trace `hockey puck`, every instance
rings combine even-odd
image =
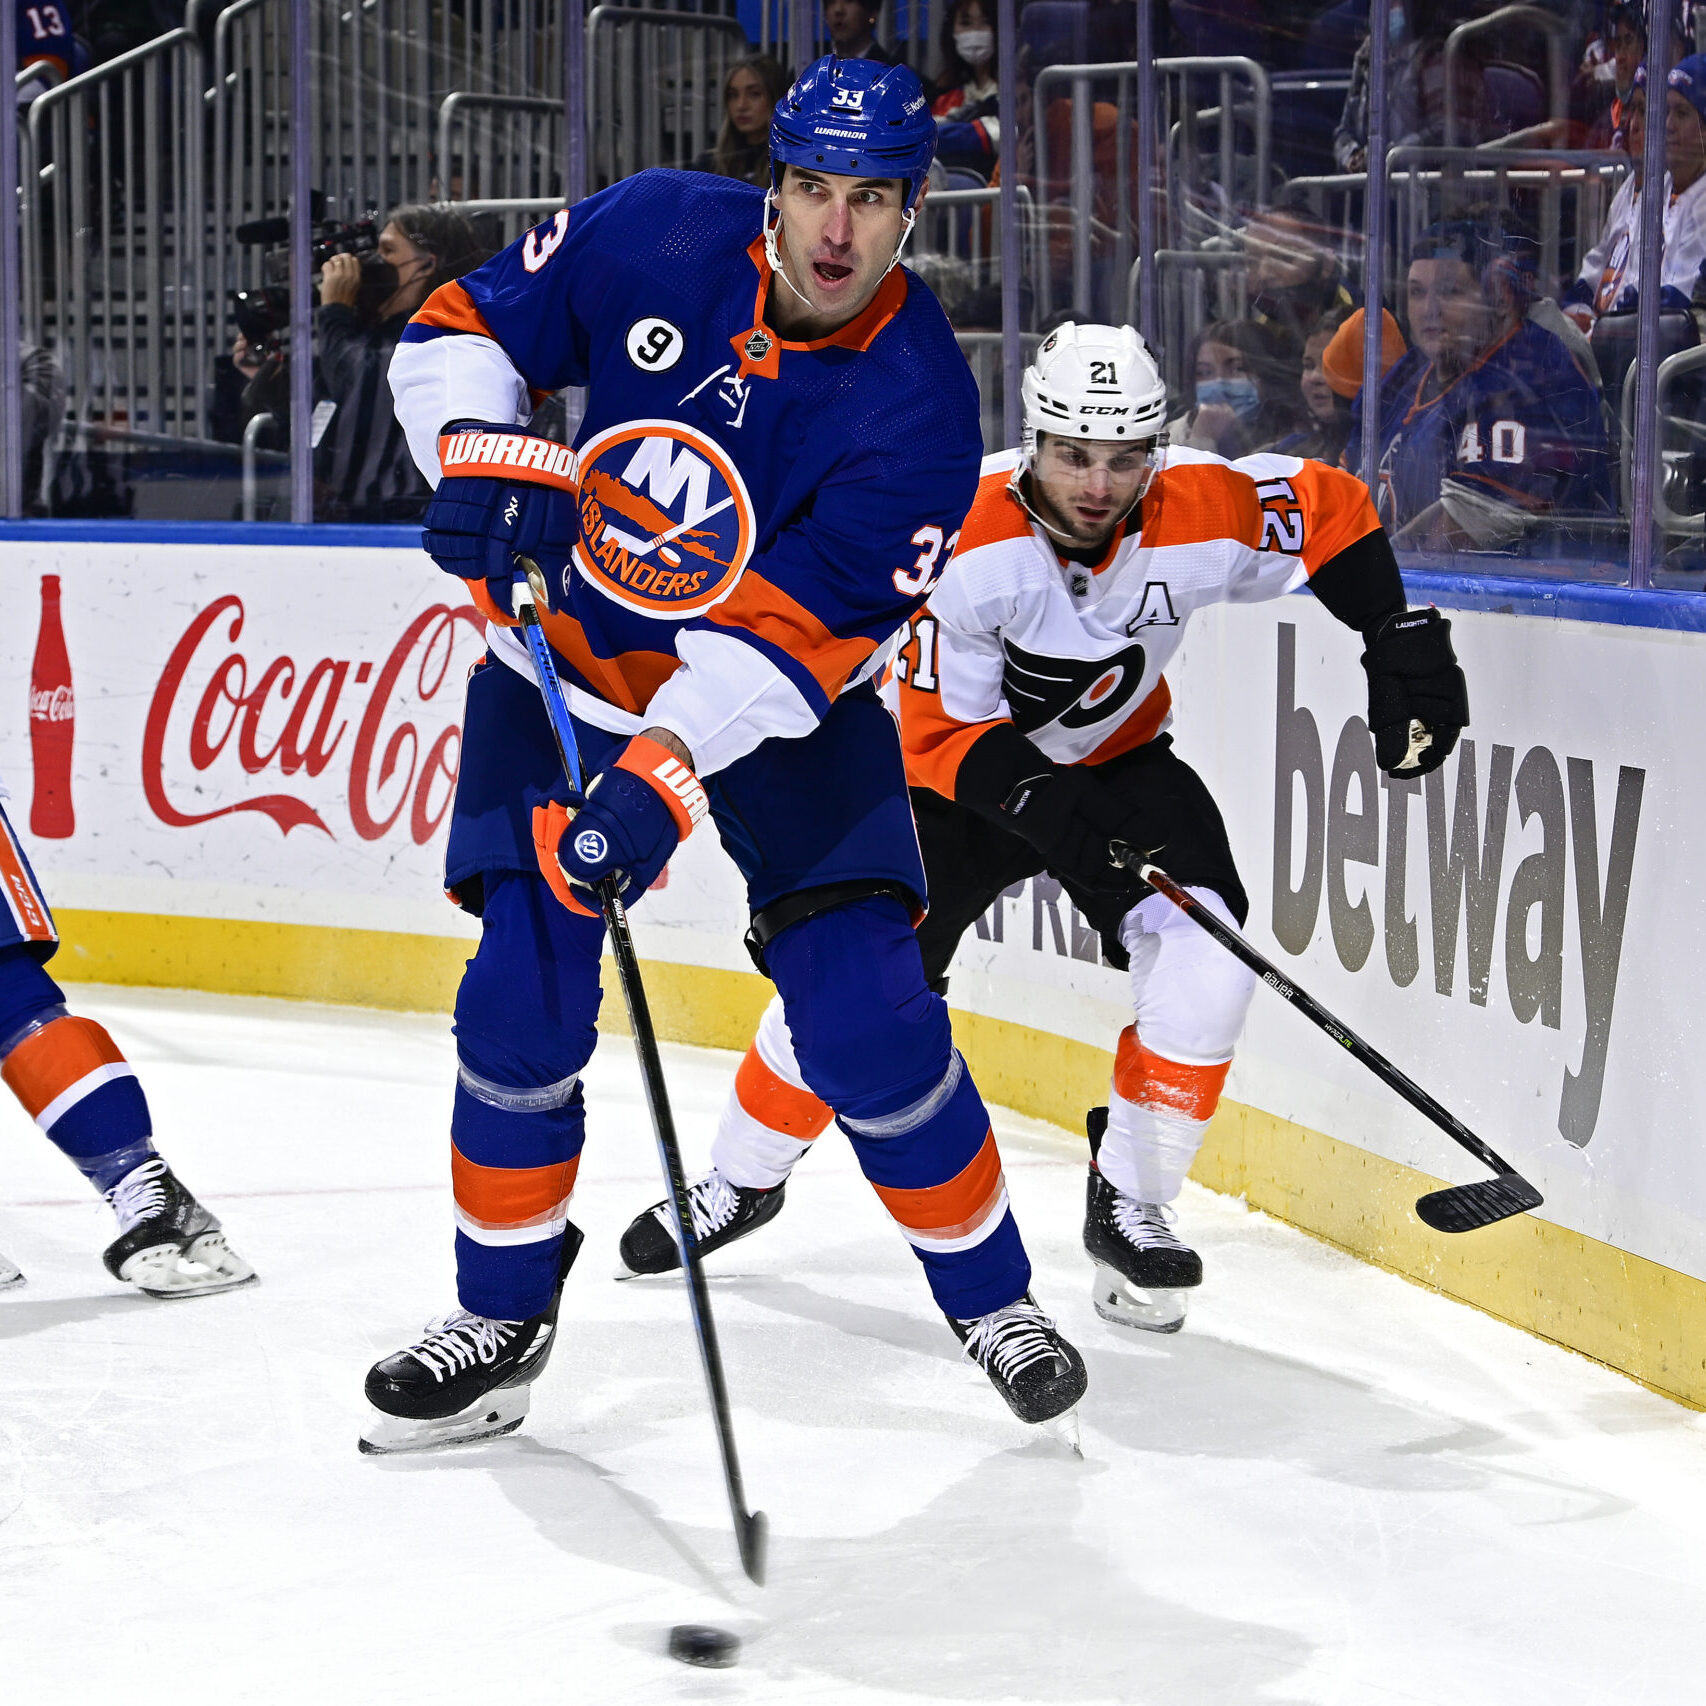
[[[668,1654],[680,1662],[706,1668],[730,1668],[738,1662],[740,1638],[731,1632],[711,1626],[697,1625],[680,1625],[670,1628]]]

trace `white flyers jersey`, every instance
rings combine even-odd
[[[953,798],[958,767],[971,746],[995,724],[1009,720],[1055,763],[1102,763],[1153,739],[1170,721],[1171,696],[1163,674],[1194,610],[1219,602],[1250,602],[1279,597],[1379,525],[1361,480],[1319,462],[1263,453],[1232,463],[1204,451],[1170,450],[1135,516],[1140,531],[1120,529],[1094,568],[1063,560],[1010,488],[1017,452],[988,457],[952,562],[925,607],[905,632],[891,672],[910,782]]]

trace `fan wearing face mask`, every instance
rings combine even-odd
[[[939,40],[943,71],[935,86],[932,109],[938,129],[938,161],[946,168],[973,171],[988,181],[992,175],[1000,150],[997,85],[997,39],[995,10],[980,0],[959,0],[944,19]]]
[[[1171,442],[1235,459],[1302,428],[1308,419],[1299,388],[1300,352],[1298,343],[1273,326],[1247,321],[1221,321],[1210,324],[1199,334],[1187,373],[1192,387],[1192,406],[1168,425]]]

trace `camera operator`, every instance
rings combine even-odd
[[[416,468],[396,416],[386,374],[393,353],[408,319],[434,289],[486,258],[466,217],[451,210],[405,204],[391,211],[379,234],[375,251],[366,255],[334,254],[323,265],[319,289],[314,425],[317,520],[370,522],[414,520],[420,513],[430,489]]]
[[[312,419],[316,520],[332,522],[396,522],[417,519],[431,491],[415,466],[394,411],[386,372],[404,326],[433,290],[487,258],[466,216],[448,209],[408,203],[391,211],[374,240],[371,225],[341,228],[329,239],[339,249],[322,257],[315,325],[314,409]],[[234,420],[238,437],[243,423],[264,410],[279,422],[275,443],[288,442],[290,411],[288,354],[280,337],[263,353],[241,336],[230,364],[238,380],[247,379]]]

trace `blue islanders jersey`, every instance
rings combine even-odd
[[[763,196],[755,187],[706,175],[652,170],[612,186],[542,225],[474,272],[437,290],[405,331],[389,373],[398,411],[423,472],[438,478],[438,432],[448,421],[524,422],[539,397],[567,386],[587,387],[587,409],[573,446],[548,473],[574,490],[579,534],[568,559],[548,566],[554,608],[545,624],[578,716],[619,734],[658,721],[679,734],[708,775],[770,738],[810,733],[842,690],[874,675],[887,642],[921,605],[945,567],[977,484],[981,447],[976,386],[940,306],[917,278],[896,266],[858,317],[834,335],[808,343],[784,341],[764,321],[771,276],[761,238]],[[494,651],[525,674],[526,651],[495,628]]]
[[[16,38],[19,70],[42,63],[51,67],[59,81],[88,68],[88,53],[74,34],[69,0],[19,0],[16,12]]]
[[[1387,374],[1381,386],[1377,494],[1379,517],[1389,529],[1401,528],[1439,498],[1442,480],[1451,479],[1485,497],[1537,515],[1612,511],[1610,468],[1599,394],[1576,366],[1562,339],[1526,319],[1468,370],[1431,397],[1432,362],[1420,349],[1411,349]],[[1359,397],[1346,455],[1346,467],[1359,472],[1361,401]]]

